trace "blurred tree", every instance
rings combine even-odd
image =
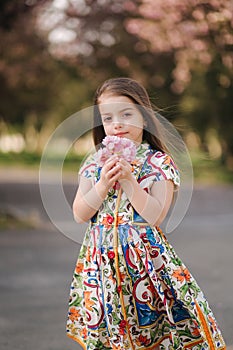
[[[16,3],[8,0],[0,2],[0,33],[2,46],[0,64],[1,98],[3,102],[0,108],[0,114],[3,119],[15,124],[26,125],[26,129],[33,124],[36,130],[47,131],[49,123],[57,122],[90,103],[94,91],[97,85],[107,78],[120,75],[129,76],[138,80],[145,85],[155,103],[164,106],[178,105],[186,125],[190,124],[200,136],[203,146],[207,142],[210,128],[216,128],[226,162],[232,160],[233,150],[232,140],[233,125],[231,118],[232,109],[233,41],[232,0],[226,0],[156,0],[156,6],[153,0],[55,0],[51,1],[21,0]]]
[[[232,82],[233,76],[233,22],[232,17],[233,9],[231,0],[176,0],[156,0],[156,5],[153,0],[118,1],[110,0],[66,0],[50,2],[40,14],[39,26],[42,32],[48,35],[51,51],[54,55],[75,65],[90,82],[94,78],[95,84],[111,76],[118,75],[130,76],[139,80],[145,85],[153,98],[155,89],[159,92],[159,97],[163,105],[172,105],[178,102],[186,125],[191,124],[195,131],[199,133],[203,146],[207,140],[208,128],[216,127],[225,157],[229,160],[233,157],[232,140],[232,131],[233,125],[231,116],[233,96]]]
[[[50,45],[50,52],[56,57],[75,66],[81,75],[90,82],[90,86],[95,89],[97,84],[110,77],[123,75],[132,77],[140,81],[144,84],[151,93],[152,97],[156,98],[155,89],[169,86],[171,82],[171,73],[173,66],[173,57],[171,53],[157,54],[149,50],[149,45],[135,35],[128,32],[125,25],[127,19],[132,16],[135,8],[135,4],[124,0],[115,1],[111,0],[83,0],[63,1],[59,2],[55,0],[44,6],[38,17],[38,26],[41,34],[48,38]],[[168,89],[164,89],[161,98],[161,103],[166,106],[170,100],[178,98]]]
[[[39,1],[31,0],[14,2],[5,0],[0,3],[0,36],[1,40],[0,59],[0,82],[1,86],[0,95],[1,102],[0,109],[0,118],[7,127],[21,131],[24,135],[27,147],[31,150],[37,150],[42,148],[47,138],[53,130],[58,122],[78,110],[89,97],[87,88],[85,83],[76,70],[66,66],[63,62],[57,60],[50,54],[46,40],[38,35],[36,25],[37,17],[37,13],[40,7],[45,5],[46,1]]]
[[[45,46],[40,38],[39,39],[34,30],[34,19],[33,15],[34,7],[26,5],[27,2],[21,1],[14,3],[6,0],[1,2],[1,20],[0,25],[1,47],[1,54],[0,77],[2,89],[0,93],[2,102],[0,112],[3,119],[8,122],[22,124],[25,116],[36,111],[41,112],[48,107],[48,100],[44,98],[48,93],[48,81],[45,82],[44,79],[49,71],[49,64],[48,57]]]
[[[171,89],[177,94],[181,94],[181,108],[191,124],[198,132],[204,145],[208,138],[208,131],[211,127],[216,129],[221,143],[223,154],[223,161],[227,161],[229,166],[233,169],[233,124],[232,119],[233,103],[233,0],[192,0],[188,1],[182,0],[157,0],[155,5],[154,0],[143,0],[134,12],[135,18],[129,18],[126,23],[126,27],[129,32],[149,43],[151,52],[160,53],[173,53],[174,61],[174,68],[172,72],[172,78]]]

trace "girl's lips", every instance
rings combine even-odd
[[[128,133],[126,132],[123,132],[115,134],[115,136],[122,137],[120,136],[124,136]]]

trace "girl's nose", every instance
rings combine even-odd
[[[115,121],[114,124],[114,128],[117,129],[122,128],[123,124],[119,121]]]

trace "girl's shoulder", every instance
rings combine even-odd
[[[180,185],[180,176],[179,171],[172,157],[168,154],[164,152],[154,150],[148,155],[147,159],[147,163],[150,168],[152,172],[156,173],[157,175],[160,179],[171,180],[173,181],[175,185]]]
[[[90,154],[83,160],[81,165],[79,169],[79,175],[83,176],[87,178],[89,178],[93,177],[96,167],[96,162],[95,158],[96,153],[91,153],[93,154]]]
[[[149,153],[148,161],[152,162],[152,164],[159,166],[166,164],[168,165],[168,164],[173,166],[176,167],[175,163],[172,157],[168,154],[164,152],[155,150],[151,150],[150,155]]]

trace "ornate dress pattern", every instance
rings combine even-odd
[[[197,283],[185,265],[179,258],[159,227],[152,227],[136,212],[117,182],[110,191],[96,214],[89,223],[76,265],[71,285],[67,325],[67,335],[80,343],[83,348],[89,350],[122,350],[126,349],[135,350],[154,349],[157,345],[162,350],[180,350],[184,349],[201,350],[227,349],[214,316],[207,301]],[[154,181],[172,180],[177,187],[180,183],[179,173],[170,155],[151,149],[148,143],[143,143],[138,147],[136,159],[132,165],[132,171],[141,187],[149,193]],[[101,169],[96,163],[94,156],[90,156],[80,170],[80,174],[91,180],[93,184],[99,180]]]

